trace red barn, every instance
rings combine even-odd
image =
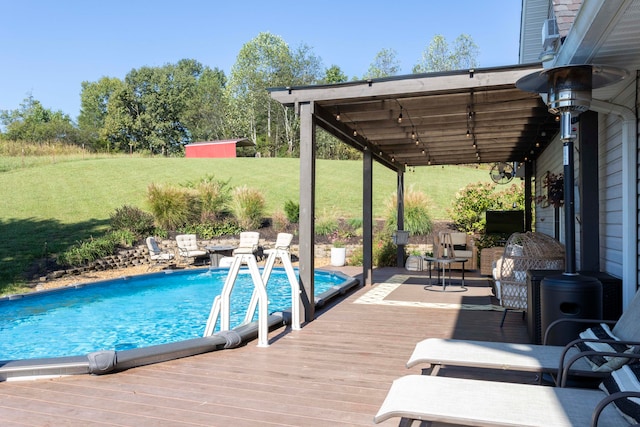
[[[256,145],[247,138],[243,138],[239,139],[222,140],[212,141],[208,141],[192,143],[185,146],[185,158],[233,158],[237,157],[237,147],[253,147]]]

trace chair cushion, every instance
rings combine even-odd
[[[627,363],[630,359],[622,357],[614,357],[593,355],[586,357],[594,372],[610,372],[619,368]],[[580,351],[595,351],[606,352],[629,353],[634,352],[634,347],[623,344],[592,342],[581,342],[576,345]],[[579,334],[580,338],[587,339],[599,339],[620,340],[611,331],[607,324],[601,324],[586,330]]]
[[[453,247],[454,251],[466,251],[467,249],[467,245],[465,244],[453,244]]]
[[[600,385],[600,387],[605,393],[610,394],[622,391],[640,391],[640,364],[635,363],[623,366],[606,377]],[[640,422],[640,398],[625,398],[614,401],[614,406],[629,423],[636,424]]]
[[[461,251],[456,250],[454,251],[456,259],[457,258],[466,258],[470,259],[473,255],[473,252],[468,250],[459,250]]]

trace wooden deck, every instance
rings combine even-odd
[[[489,283],[486,279],[468,274],[469,292],[431,292],[424,289],[425,276],[401,269],[381,269],[374,273],[374,287],[361,288],[316,315],[317,319],[298,331],[282,328],[271,332],[269,348],[258,348],[254,341],[242,347],[131,369],[127,371],[103,376],[82,375],[51,379],[0,383],[0,423],[4,426],[211,426],[369,426],[394,378],[411,373],[420,373],[420,368],[406,369],[405,364],[416,342],[427,337],[448,337],[518,342],[528,342],[525,324],[519,314],[509,314],[503,328],[499,327],[502,313],[498,311],[434,308],[427,303],[431,299],[478,303],[473,291],[479,291]],[[394,302],[368,297],[389,282],[405,283],[396,287]],[[382,425],[398,425],[397,419]]]

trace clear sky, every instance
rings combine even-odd
[[[298,0],[238,0],[232,1],[200,0],[110,0],[106,1],[78,0],[1,0],[0,8],[0,110],[14,110],[30,94],[46,108],[56,111],[61,110],[76,121],[80,108],[81,81],[94,82],[105,76],[123,79],[130,70],[144,66],[159,66],[190,57],[211,68],[220,68],[228,75],[242,46],[264,31],[280,36],[293,48],[306,43],[326,68],[337,64],[349,78],[363,76],[379,51],[384,48],[395,49],[404,74],[409,74],[434,36],[441,33],[450,44],[462,33],[469,34],[478,46],[480,68],[518,64],[518,54],[521,0],[414,0],[396,1],[328,0],[320,1]]]

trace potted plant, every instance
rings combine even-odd
[[[564,202],[564,181],[562,173],[556,174],[547,171],[543,179],[542,186],[546,194],[536,197],[536,203],[540,204],[544,207],[552,206],[556,208],[562,207]]]
[[[344,266],[346,262],[346,248],[344,244],[341,240],[335,239],[337,240],[333,240],[333,246],[331,249],[331,266]]]

